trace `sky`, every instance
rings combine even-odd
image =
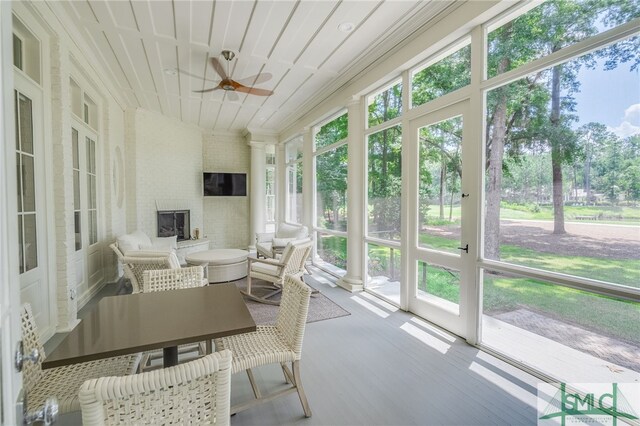
[[[603,71],[603,61],[599,61],[598,66],[592,70],[584,67],[579,71],[578,79],[581,83],[581,91],[575,95],[577,113],[579,117],[579,126],[593,121],[607,125],[609,129],[621,137],[625,137],[640,133],[640,72],[636,71],[630,71],[630,63],[623,64],[611,71]]]

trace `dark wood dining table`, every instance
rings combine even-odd
[[[44,360],[42,365],[43,369],[163,348],[163,361],[165,367],[176,365],[178,356],[177,346],[182,344],[206,341],[211,343],[211,339],[255,331],[257,326],[250,314],[239,290],[234,284],[218,284],[205,287],[107,297],[100,300],[95,308],[85,316],[82,320]]]

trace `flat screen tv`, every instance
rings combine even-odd
[[[203,172],[203,180],[204,196],[246,196],[246,173],[223,173]]]

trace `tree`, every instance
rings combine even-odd
[[[594,197],[592,193],[592,180],[591,176],[592,172],[592,163],[603,147],[606,141],[615,137],[615,135],[608,131],[606,126],[600,123],[591,122],[580,127],[577,132],[584,160],[584,169],[583,174],[584,178],[584,189],[586,197],[586,203],[590,204],[594,202]]]

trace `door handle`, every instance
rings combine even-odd
[[[465,247],[458,247],[459,250],[462,250],[466,252],[467,254],[469,249],[469,244],[466,244]]]
[[[40,354],[37,348],[34,348],[29,354],[25,355],[24,352],[24,347],[23,342],[24,341],[20,340],[16,349],[14,359],[14,365],[17,371],[20,372],[22,371],[25,361],[29,361],[35,364],[40,360]]]
[[[29,413],[25,413],[23,419],[23,425],[30,425],[36,422],[39,422],[45,426],[49,426],[53,424],[57,421],[58,417],[58,412],[59,408],[58,403],[56,398],[50,397],[45,402],[41,409],[34,412]],[[25,403],[25,410],[26,408],[26,401]]]

